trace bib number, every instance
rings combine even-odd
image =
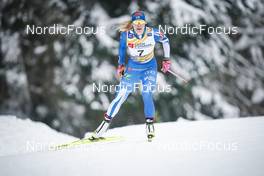
[[[144,50],[137,50],[137,51],[139,54],[139,56],[142,56],[142,52],[143,54]]]

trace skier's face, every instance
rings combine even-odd
[[[135,22],[134,20],[132,24],[134,29],[134,30],[138,35],[142,35],[143,34],[146,23],[144,20],[135,20]]]

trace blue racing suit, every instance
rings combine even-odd
[[[106,114],[110,119],[116,115],[120,108],[131,92],[135,91],[136,89],[140,88],[144,104],[144,113],[146,119],[154,119],[155,113],[155,109],[153,99],[153,92],[156,88],[157,68],[157,64],[156,59],[154,56],[154,49],[156,42],[160,42],[163,44],[164,54],[166,58],[169,58],[169,41],[167,37],[157,29],[148,27],[145,27],[144,33],[139,37],[133,30],[133,29],[125,32],[121,32],[120,40],[119,53],[119,65],[125,65],[126,51],[128,50],[129,57],[124,74],[119,85],[119,90],[115,98],[111,103],[106,113]]]

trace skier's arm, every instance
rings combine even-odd
[[[162,42],[164,54],[164,58],[165,58],[169,59],[170,57],[170,47],[169,42],[164,42],[163,44]]]
[[[121,32],[120,38],[119,53],[119,57],[118,64],[121,65],[125,65],[126,51],[126,32]]]
[[[155,42],[159,42],[162,43],[164,54],[165,61],[166,59],[167,61],[170,57],[170,49],[169,40],[164,33],[155,28],[153,29],[154,31],[154,38]]]
[[[166,35],[157,29],[154,29],[154,38],[155,42],[159,42],[162,43],[163,47],[164,54],[164,58],[162,62],[162,67],[161,71],[165,73],[170,70],[171,65],[170,56],[170,50],[169,39],[165,36]]]

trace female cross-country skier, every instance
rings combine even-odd
[[[104,120],[95,131],[90,138],[92,140],[100,138],[108,129],[112,119],[116,115],[119,110],[121,106],[127,98],[130,93],[134,91],[135,85],[141,82],[142,86],[142,91],[141,89],[144,105],[144,111],[146,122],[146,131],[148,139],[151,140],[154,136],[154,127],[153,123],[155,115],[155,109],[152,94],[155,89],[156,84],[157,72],[157,64],[156,59],[154,55],[154,48],[156,43],[158,42],[162,43],[164,52],[164,58],[162,62],[162,70],[165,74],[170,68],[171,63],[170,60],[170,50],[169,41],[167,37],[157,29],[146,26],[146,21],[145,16],[143,11],[135,11],[131,16],[131,20],[120,27],[121,36],[120,37],[119,56],[117,72],[118,76],[122,78],[119,85],[120,88],[115,98],[111,103],[107,111],[104,116]],[[129,56],[128,62],[125,67],[126,50],[128,50]]]

